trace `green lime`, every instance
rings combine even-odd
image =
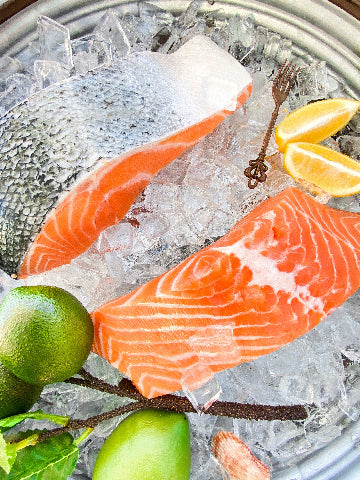
[[[93,480],[189,480],[191,464],[190,433],[189,424],[186,415],[162,410],[144,409],[127,416],[106,440],[97,457],[93,474]]]
[[[25,412],[29,410],[38,398],[42,390],[42,387],[31,385],[18,378],[0,362],[0,418],[3,418]]]
[[[5,297],[0,307],[0,361],[18,377],[28,383],[41,386],[65,380],[77,372],[85,362],[92,346],[94,331],[90,315],[80,302],[70,293],[57,287],[45,286],[22,286],[11,290]]]

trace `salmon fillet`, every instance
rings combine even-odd
[[[202,385],[214,373],[269,353],[287,344],[311,329],[345,301],[360,286],[360,214],[333,209],[320,203],[294,187],[290,187],[274,197],[264,202],[241,220],[223,237],[210,246],[201,250],[170,270],[126,295],[106,303],[92,313],[95,330],[93,351],[106,359],[132,380],[142,394],[149,398],[186,388],[193,389]]]
[[[245,102],[251,91],[251,78],[246,69],[230,55],[205,36],[196,36],[171,55],[165,55],[154,52],[139,52],[119,60],[116,64],[94,70],[83,76],[71,78],[35,94],[0,118],[0,268],[9,274],[22,278],[49,270],[69,262],[87,249],[105,228],[115,224],[122,219],[137,196],[148,184],[156,173],[207,134]]]

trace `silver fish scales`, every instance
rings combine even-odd
[[[149,52],[143,52],[131,55],[116,64],[101,68],[80,77],[74,77],[36,93],[24,102],[5,114],[0,120],[0,268],[9,274],[17,274],[29,247],[34,241],[51,211],[59,205],[72,189],[90,175],[94,176],[109,161],[146,144],[151,144],[181,131],[215,113],[214,109],[195,101],[192,92],[188,93],[189,85],[182,89],[176,74],[171,75],[171,69],[187,61],[190,46],[186,45],[173,54],[167,56]],[[192,43],[199,42],[204,49],[214,48],[212,42],[204,37],[196,37]],[[215,56],[230,56],[216,47]],[[189,63],[201,63],[199,53]],[[242,68],[238,63],[231,68]],[[166,65],[171,57],[172,66]],[[183,150],[195,142],[189,143]]]
[[[93,170],[100,158],[116,156],[124,151],[142,143],[145,139],[161,136],[161,126],[165,131],[163,119],[157,118],[165,98],[148,84],[148,98],[152,98],[151,105],[146,105],[145,96],[138,95],[136,83],[140,81],[140,76],[136,79],[118,69],[115,65],[48,88],[38,93],[0,119],[0,154],[1,158],[0,175],[0,267],[9,274],[16,273],[26,251],[40,229],[49,210],[55,207],[60,195],[65,191],[69,191],[80,175]],[[147,109],[148,114],[137,118],[129,114],[130,105],[137,105],[138,109]],[[182,126],[173,109],[166,122],[172,122],[174,130]],[[142,126],[137,129],[138,135],[127,135],[141,118]],[[142,57],[138,57],[138,61],[132,63],[133,70],[137,68]],[[128,59],[128,66],[134,59]],[[115,95],[121,89],[122,95]]]

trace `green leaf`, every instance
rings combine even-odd
[[[78,458],[78,448],[75,444],[72,436],[68,433],[64,433],[50,438],[33,446],[29,446],[18,451],[15,461],[8,475],[4,471],[0,470],[0,480],[66,480],[72,473],[76,465]]]
[[[18,432],[14,435],[12,435],[12,440],[10,443],[8,437],[5,438],[0,432],[0,465],[6,473],[9,473],[13,464],[14,464],[17,454],[17,452],[21,449],[31,445],[35,445],[38,437],[39,431],[28,431],[26,432]]]
[[[10,472],[11,468],[15,461],[17,453],[16,451],[16,447],[12,444],[7,444],[2,434],[0,432],[0,465],[6,473]],[[0,471],[2,474],[1,470]]]
[[[43,413],[42,409],[34,412],[29,412],[8,417],[4,418],[0,420],[0,432],[13,427],[24,420],[28,418],[39,420],[49,420],[60,425],[65,426],[69,422],[69,418],[70,417]]]

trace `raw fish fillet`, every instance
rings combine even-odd
[[[189,41],[175,53],[167,55],[151,52],[143,52],[130,55],[118,63],[54,85],[37,93],[0,118],[0,268],[9,273],[23,277],[48,270],[69,262],[88,248],[105,228],[121,220],[138,194],[143,190],[158,171],[212,130],[247,99],[251,91],[251,78],[244,68],[229,54],[205,37],[199,36]]]
[[[149,398],[186,388],[190,390],[203,385],[214,373],[269,353],[287,344],[311,329],[345,301],[360,286],[360,215],[331,208],[318,202],[298,189],[291,187],[263,203],[237,223],[227,234],[212,245],[201,250],[159,277],[152,280],[130,293],[105,304],[92,313],[95,329],[94,352],[102,356],[132,380],[142,394]]]

